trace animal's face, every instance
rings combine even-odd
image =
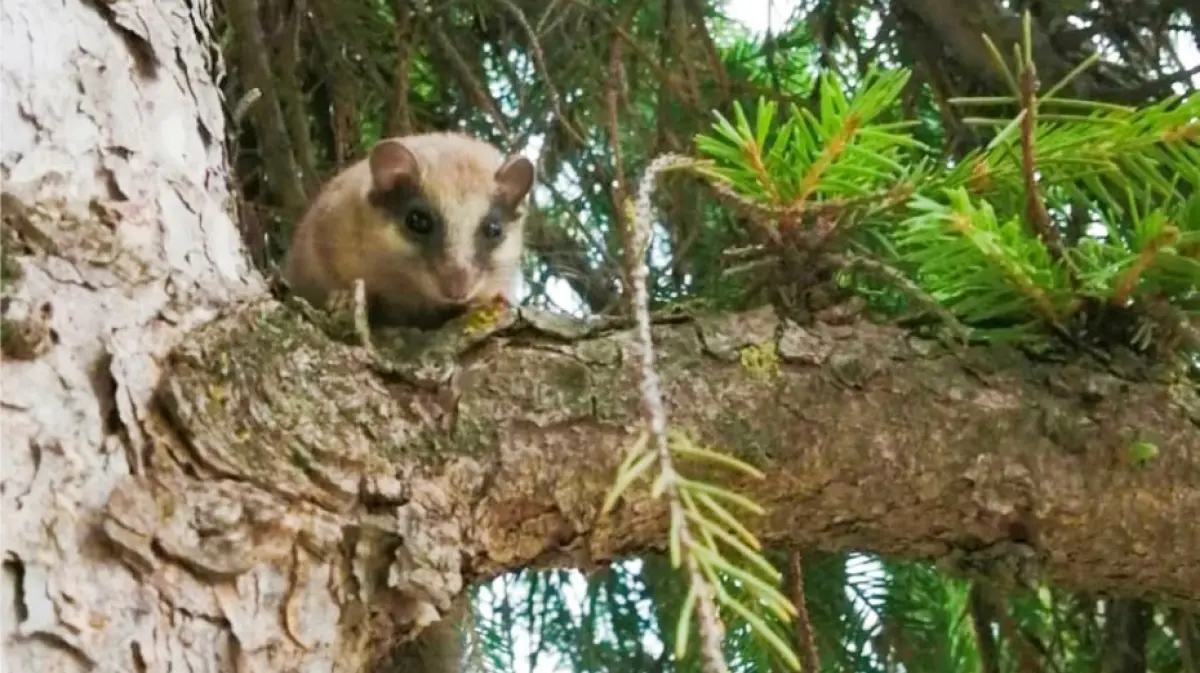
[[[464,136],[433,135],[383,141],[373,149],[370,160],[374,187],[369,197],[373,206],[386,218],[390,229],[388,237],[403,254],[393,256],[394,262],[410,268],[390,270],[413,280],[428,301],[453,305],[466,305],[495,296],[497,291],[513,280],[523,248],[524,203],[533,181],[533,165],[521,156],[505,160],[493,146]]]

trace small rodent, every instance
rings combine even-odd
[[[293,293],[322,308],[335,290],[352,291],[357,278],[364,281],[370,324],[434,329],[472,307],[502,298],[514,305],[524,244],[526,201],[536,176],[532,161],[520,155],[504,156],[495,146],[464,134],[445,132],[387,138],[374,145],[368,156],[343,170],[325,185],[294,231],[282,272]]]

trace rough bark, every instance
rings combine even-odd
[[[999,91],[1011,92],[999,66],[991,55],[982,37],[985,33],[995,43],[1011,69],[1011,44],[1020,44],[1021,32],[1019,18],[999,7],[995,0],[972,0],[968,3],[952,2],[948,0],[901,0],[900,5],[920,18],[933,34],[966,68],[992,84]],[[1038,28],[1033,28],[1034,52],[1037,68],[1049,82],[1053,82],[1071,69],[1075,64],[1062,59],[1050,43],[1049,38]],[[1084,74],[1077,81],[1090,81],[1090,76]]]
[[[262,281],[251,272],[231,212],[223,147],[224,113],[212,72],[216,68],[209,3],[149,0],[92,4],[77,1],[11,0],[0,5],[2,170],[4,182],[4,334],[46,317],[40,358],[18,361],[5,349],[0,410],[3,439],[3,641],[4,671],[166,671],[190,667],[231,670],[238,655],[230,625],[214,607],[218,595],[237,619],[236,583],[205,587],[200,603],[169,599],[179,568],[145,582],[120,565],[98,535],[101,510],[120,481],[139,469],[148,438],[140,431],[162,359],[185,333],[241,299],[262,293]],[[21,204],[36,206],[45,216],[20,217]]]
[[[233,671],[357,671],[448,607],[465,582],[525,564],[566,559],[585,567],[664,542],[663,508],[635,490],[612,517],[598,519],[597,509],[639,421],[630,334],[510,315],[457,359],[430,359],[430,369],[458,361],[448,386],[421,388],[380,370],[362,350],[339,344],[269,298],[247,262],[229,211],[222,108],[212,76],[208,5],[197,1],[127,0],[101,5],[14,0],[2,4],[4,231],[3,544],[4,668],[34,671]],[[779,325],[765,313],[659,326],[664,383],[673,423],[762,467],[769,477],[748,487],[772,513],[754,526],[768,542],[833,550],[862,549],[917,558],[980,559],[1014,541],[1022,543],[1048,578],[1076,588],[1200,601],[1200,434],[1195,393],[1074,363],[1036,363],[1004,350],[978,349],[958,356],[889,328]],[[778,371],[748,365],[741,349],[777,341]],[[1125,459],[1134,440],[1153,441],[1160,455],[1141,467]],[[31,347],[9,351],[11,333]]]
[[[931,39],[967,72],[996,91],[1014,95],[999,66],[980,37],[986,33],[1005,58],[1009,68],[1014,69],[1011,48],[1022,41],[1021,21],[1018,15],[994,0],[900,0],[898,5],[918,18],[930,35],[909,35],[912,40]],[[1174,83],[1187,81],[1195,72],[1189,71],[1169,75],[1132,87],[1104,68],[1080,73],[1068,83],[1064,92],[1076,98],[1136,105],[1168,95]],[[1044,89],[1058,82],[1075,68],[1090,52],[1079,43],[1065,52],[1055,43],[1053,31],[1033,21],[1031,35],[1038,79]]]

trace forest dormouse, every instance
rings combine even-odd
[[[526,201],[536,176],[532,162],[519,154],[507,157],[487,142],[458,133],[433,133],[381,139],[364,158],[329,180],[296,228],[282,271],[293,292],[321,308],[336,290],[352,290],[357,278],[364,282],[371,325],[434,328],[476,306],[502,298],[514,304],[523,248]]]

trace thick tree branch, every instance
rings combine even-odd
[[[574,322],[550,328],[508,318],[496,335],[475,337],[446,389],[426,390],[373,371],[364,352],[327,341],[315,328],[265,303],[210,327],[177,353],[161,397],[165,423],[152,434],[165,438],[156,473],[171,474],[168,488],[127,483],[110,506],[109,531],[130,530],[198,572],[234,575],[289,548],[288,535],[332,554],[371,529],[369,566],[397,564],[402,591],[445,610],[464,580],[543,560],[570,558],[584,567],[665,543],[664,508],[636,490],[611,519],[597,520],[597,512],[623,448],[639,427],[633,336],[624,331],[588,335]],[[1082,364],[1038,364],[1008,350],[978,349],[956,356],[890,327],[785,326],[778,341],[779,370],[765,374],[742,366],[741,349],[774,341],[775,317],[760,312],[657,328],[664,389],[674,424],[759,466],[770,475],[753,493],[771,512],[755,527],[767,542],[836,550],[861,549],[918,559],[940,559],[1020,543],[1030,546],[1046,578],[1077,589],[1200,601],[1200,531],[1200,437],[1195,397],[1157,384],[1125,380]],[[185,501],[209,502],[229,484],[257,503],[280,502],[230,543],[211,531],[197,542],[168,525],[148,525],[129,503],[168,498],[177,519],[187,520]],[[1126,460],[1127,449],[1141,439],[1161,448],[1159,458],[1140,468]],[[388,600],[390,629],[422,613]],[[369,615],[382,610],[376,597],[363,599]]]
[[[1011,59],[1011,45],[1019,42],[1021,30],[1019,18],[1002,9],[992,0],[902,0],[900,4],[919,18],[932,33],[932,41],[943,43],[965,70],[994,85],[999,92],[1007,88],[1005,81],[981,36],[987,34],[995,43],[1005,57]],[[1071,70],[1075,64],[1063,58],[1053,46],[1048,35],[1036,25],[1033,31],[1033,54],[1043,81],[1054,82]],[[1093,76],[1084,72],[1071,83],[1069,91],[1079,96],[1096,87]]]

